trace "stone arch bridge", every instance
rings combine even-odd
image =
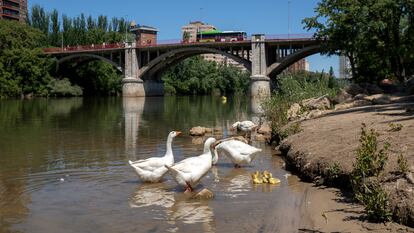
[[[291,65],[303,58],[320,52],[321,48],[321,42],[308,35],[294,36],[286,38],[276,37],[266,37],[262,34],[252,35],[251,40],[232,42],[188,43],[174,43],[160,44],[149,46],[138,46],[134,43],[124,44],[95,45],[60,48],[52,48],[44,49],[45,53],[58,58],[58,65],[70,60],[84,61],[90,59],[98,59],[107,62],[123,73],[123,96],[152,96],[163,95],[163,85],[160,79],[160,74],[167,68],[189,57],[201,54],[213,53],[223,55],[236,61],[243,65],[247,70],[251,71],[251,83],[249,92],[252,97],[265,97],[270,95],[270,79],[275,77]]]

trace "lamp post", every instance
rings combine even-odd
[[[64,47],[63,34],[63,30],[61,33],[61,48],[63,51]]]
[[[125,17],[125,43],[128,43],[127,38],[127,34],[128,22],[127,21],[128,15],[125,15],[126,19]]]
[[[291,9],[291,0],[288,0],[288,39],[290,39],[291,29],[290,21],[291,15],[291,11],[290,13]]]

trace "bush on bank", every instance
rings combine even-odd
[[[343,84],[331,75],[323,73],[308,72],[304,71],[305,72],[289,73],[279,75],[276,85],[276,91],[273,93],[271,98],[264,102],[263,107],[265,116],[271,123],[273,134],[276,137],[283,135],[288,136],[282,131],[282,127],[288,123],[288,118],[287,113],[292,104],[297,103],[305,99],[327,95],[331,97],[335,96],[339,89]],[[284,138],[280,138],[277,142]]]

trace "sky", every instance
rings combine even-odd
[[[49,11],[54,9],[58,10],[60,14],[65,14],[69,16],[76,16],[82,13],[96,17],[99,15],[105,15],[109,17],[123,17],[140,24],[156,27],[159,31],[158,36],[159,40],[177,39],[181,38],[181,26],[187,24],[191,21],[200,20],[213,25],[221,30],[239,30],[246,31],[248,35],[262,33],[267,35],[278,34],[293,34],[310,33],[303,28],[302,19],[306,17],[315,16],[314,9],[317,6],[318,0],[290,0],[290,5],[288,0],[256,0],[256,1],[244,0],[129,0],[28,0],[30,7],[37,4]],[[328,57],[316,55],[307,58],[310,64],[310,70],[315,71],[328,70],[332,66],[337,76],[339,63],[338,57]]]

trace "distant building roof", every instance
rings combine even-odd
[[[140,30],[144,30],[158,32],[158,29],[154,27],[143,25],[138,25],[140,24],[133,26],[131,26],[130,30],[133,31]]]

